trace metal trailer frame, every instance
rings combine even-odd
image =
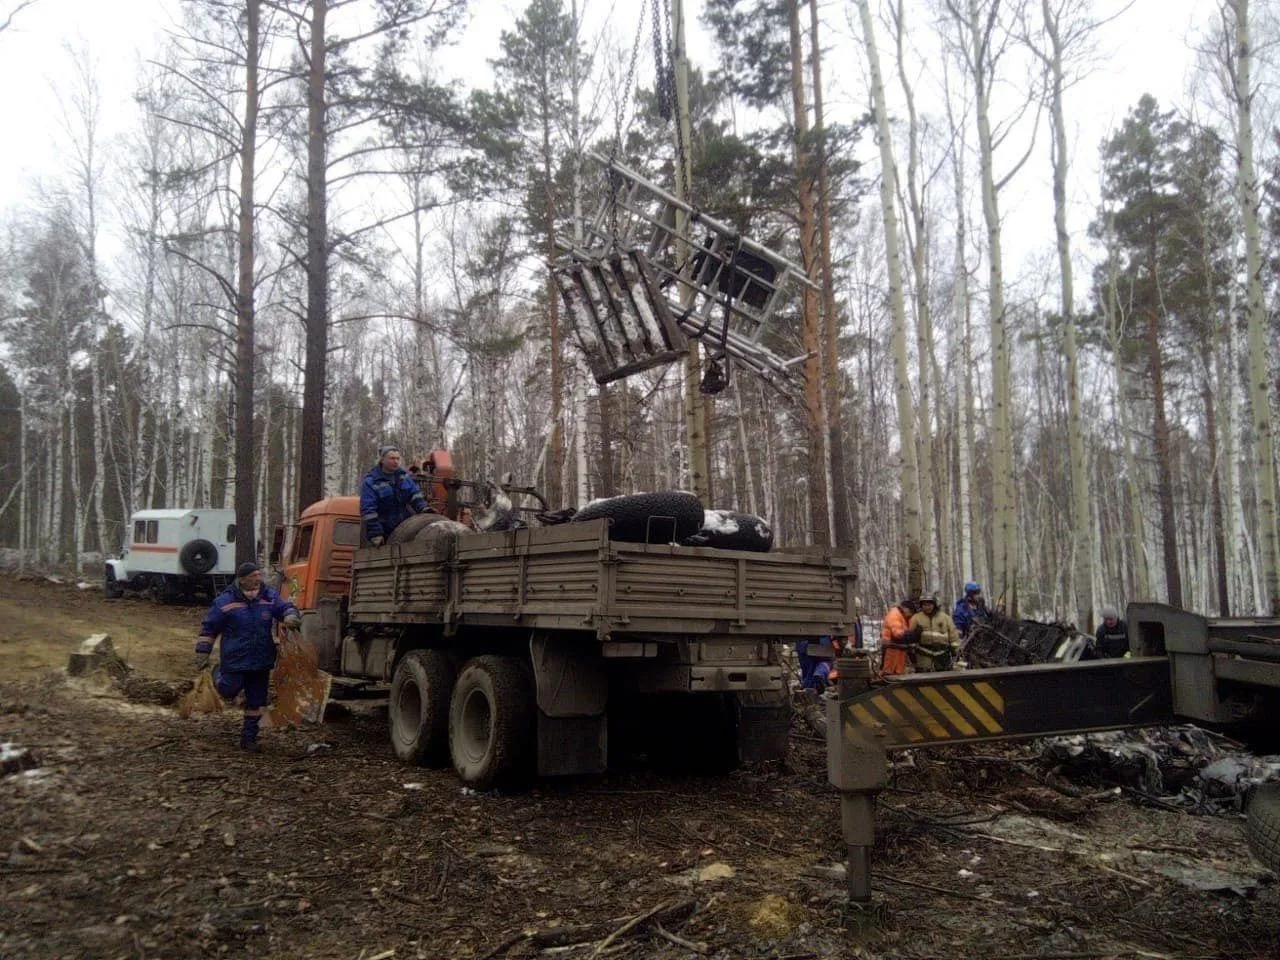
[[[597,382],[606,383],[672,361],[688,352],[687,338],[702,339],[719,346],[711,359],[736,363],[782,390],[791,387],[796,367],[809,355],[782,357],[768,341],[777,342],[775,318],[793,282],[815,291],[821,289],[807,277],[804,268],[745,236],[614,160],[590,151],[587,156],[604,167],[609,189],[592,218],[585,222],[582,246],[565,245],[566,256],[551,267],[570,320]],[[695,225],[708,231],[707,239],[699,244],[687,235]]]

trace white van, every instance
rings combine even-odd
[[[120,597],[126,589],[145,591],[158,603],[191,596],[198,591],[206,592],[210,599],[231,583],[235,569],[236,518],[234,509],[157,509],[136,511],[131,517],[130,532],[119,558],[108,559],[105,564],[105,595],[110,598]]]

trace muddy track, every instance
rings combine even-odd
[[[666,932],[720,957],[1028,957],[1036,955],[1270,957],[1280,921],[1280,895],[1249,859],[1238,819],[1195,817],[1117,799],[1078,800],[1045,789],[1011,762],[1028,756],[1015,748],[916,753],[912,765],[900,764],[880,802],[876,868],[879,923],[856,934],[843,928],[842,882],[829,869],[840,856],[838,798],[826,784],[823,745],[796,735],[788,767],[759,767],[718,779],[676,778],[638,769],[571,781],[544,781],[528,792],[505,796],[464,793],[451,773],[403,766],[391,756],[384,713],[370,707],[327,727],[267,732],[262,756],[238,753],[234,713],[184,722],[169,710],[127,704],[92,684],[81,687],[33,668],[24,679],[0,680],[0,739],[34,749],[41,766],[0,782],[0,957],[365,957],[589,957],[628,920],[668,906]],[[30,660],[49,660],[101,617],[150,641],[137,647],[162,665],[185,658],[195,609],[120,606],[60,589],[6,584],[0,599],[42,610],[19,643],[0,619],[0,646],[50,644]],[[598,955],[665,959],[698,955],[639,922]],[[1207,866],[1248,881],[1250,896],[1190,889],[1170,866]]]

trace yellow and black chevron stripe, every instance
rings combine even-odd
[[[874,729],[884,734],[888,746],[909,746],[1006,736],[1005,698],[994,684],[986,681],[958,679],[926,684],[908,684],[894,683],[843,704],[846,735],[853,735],[855,726]]]

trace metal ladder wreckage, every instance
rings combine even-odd
[[[690,350],[689,339],[708,342],[709,365],[700,388],[705,393],[719,393],[728,382],[732,365],[736,363],[786,394],[794,385],[795,371],[808,355],[784,357],[773,346],[781,342],[773,322],[793,280],[815,291],[819,289],[800,267],[671,194],[616,161],[592,152],[587,155],[604,167],[608,188],[593,218],[584,223],[582,247],[569,247],[551,270],[566,307],[568,319],[594,378],[601,385],[678,359]],[[695,225],[707,231],[704,241],[696,244],[688,235]]]

